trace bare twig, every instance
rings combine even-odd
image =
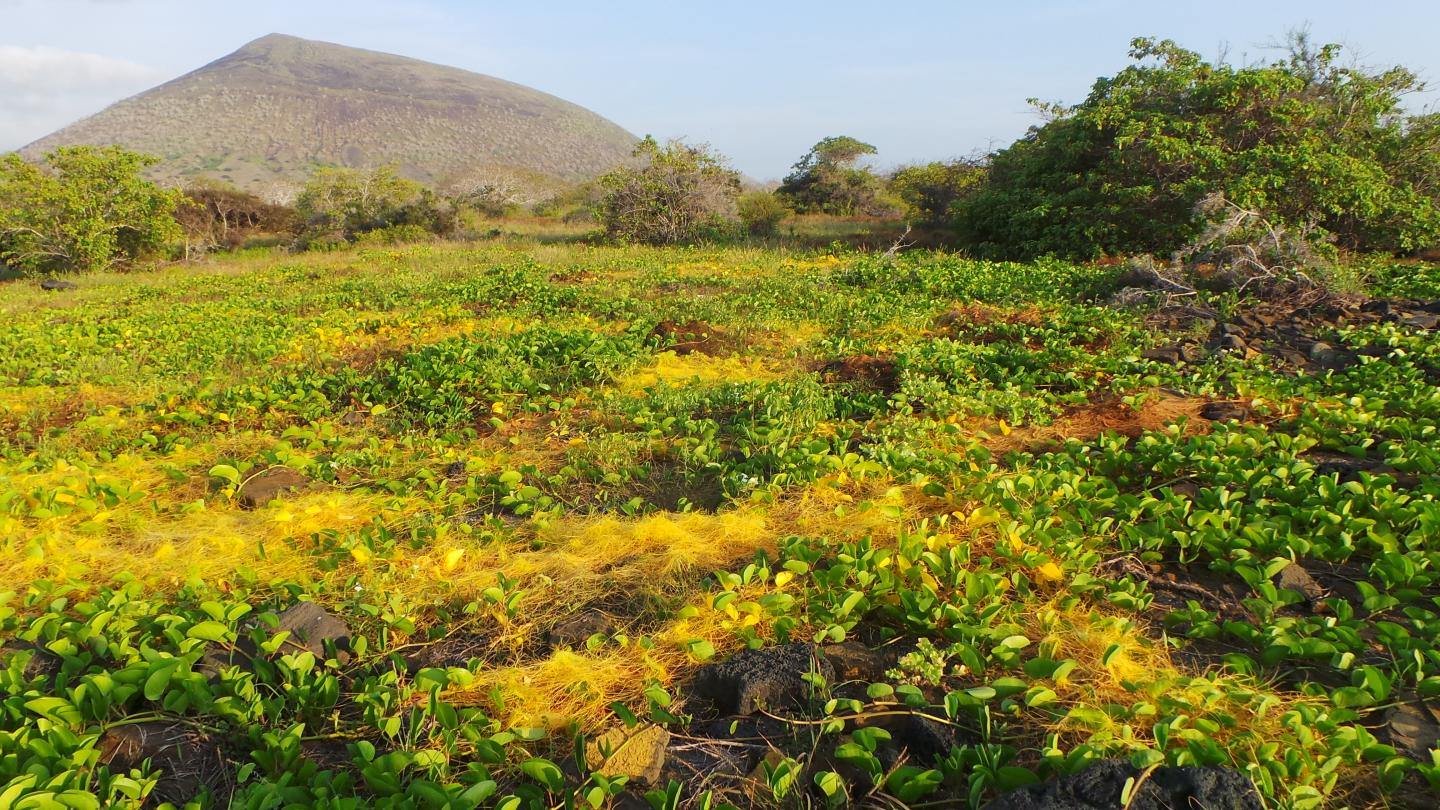
[[[907,223],[904,231],[881,256],[887,259],[895,257],[900,252],[914,246],[914,241],[905,241],[912,231],[912,225]]]

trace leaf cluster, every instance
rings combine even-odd
[[[1287,56],[1268,63],[1239,65],[1208,61],[1168,40],[1134,39],[1129,67],[1095,82],[1087,99],[1074,106],[1043,105],[1048,121],[993,156],[985,188],[961,202],[956,213],[961,238],[976,255],[1020,259],[1048,255],[1082,258],[1137,253],[1170,254],[1204,231],[1208,223],[1200,202],[1217,195],[1280,226],[1356,250],[1408,251],[1440,239],[1440,198],[1437,194],[1434,118],[1406,118],[1400,101],[1423,86],[1416,75],[1402,67],[1373,70],[1341,63],[1339,46],[1318,47],[1296,34]]]
[[[46,155],[43,164],[30,164],[14,153],[0,158],[0,261],[23,274],[40,275],[104,270],[131,263],[158,252],[180,232],[172,215],[180,198],[178,192],[161,189],[144,177],[143,171],[157,162],[156,158],[112,147],[64,147]]]

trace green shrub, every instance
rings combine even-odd
[[[978,190],[986,175],[985,167],[976,161],[954,160],[900,167],[891,174],[887,184],[889,192],[904,204],[906,218],[918,224],[934,227],[947,224],[952,216],[951,209],[962,197]]]
[[[355,244],[368,246],[406,244],[427,241],[433,238],[432,232],[426,228],[416,224],[399,224],[364,232],[357,235]]]
[[[181,234],[173,215],[180,193],[162,189],[142,176],[142,171],[159,160],[115,147],[63,147],[46,155],[43,165],[30,164],[13,153],[0,158],[0,261],[24,274],[49,274],[106,270],[156,253]]]
[[[1025,258],[1048,255],[1090,259],[1104,254],[1171,253],[1211,226],[1200,202],[1219,197],[1316,242],[1331,238],[1349,249],[1410,250],[1436,241],[1440,228],[1440,162],[1435,159],[1435,122],[1404,117],[1399,99],[1420,86],[1415,75],[1400,67],[1378,72],[1340,65],[1338,46],[1315,48],[1298,35],[1288,57],[1271,63],[1242,66],[1208,62],[1168,40],[1136,39],[1131,46],[1132,65],[1111,78],[1098,79],[1088,97],[1076,106],[1040,105],[1051,119],[993,157],[986,185],[956,204],[960,239],[982,257]]]
[[[727,166],[723,158],[705,146],[672,141],[662,146],[648,136],[637,147],[634,154],[644,162],[640,167],[620,167],[599,179],[603,192],[595,212],[609,236],[621,241],[651,244],[693,243],[728,236],[737,224],[736,199],[739,193],[739,174]]]
[[[882,197],[883,181],[866,167],[856,166],[861,157],[876,154],[876,147],[848,136],[839,136],[822,139],[795,165],[776,193],[800,213],[823,213],[843,216],[893,214],[895,207]]]
[[[413,241],[414,233],[448,235],[458,230],[459,218],[454,203],[415,182],[399,177],[394,167],[382,167],[370,170],[326,168],[317,171],[303,189],[296,203],[296,208],[305,225],[300,242],[307,245],[332,241],[337,238],[352,242],[366,233],[404,227],[409,230],[396,231],[407,241]],[[376,238],[381,244],[392,238],[393,234]]]
[[[595,221],[595,212],[598,208],[604,191],[596,181],[590,181],[554,192],[534,204],[532,211],[536,216],[552,218],[568,223],[587,223]]]
[[[422,186],[398,176],[394,167],[381,167],[366,171],[338,168],[323,168],[316,171],[303,188],[296,202],[297,210],[305,222],[307,231],[314,233],[340,232],[351,238],[356,234],[385,227],[393,223],[399,211],[420,199]]]
[[[741,196],[737,202],[738,215],[747,232],[755,236],[772,236],[777,233],[780,222],[793,213],[787,204],[774,193],[763,191],[752,191]]]
[[[423,188],[417,197],[394,212],[391,223],[385,227],[410,226],[426,231],[427,235],[448,236],[454,234],[460,227],[459,211],[453,201],[442,196],[427,188]]]
[[[300,246],[305,252],[330,252],[348,248],[352,243],[341,234],[330,233],[312,236],[303,241]]]

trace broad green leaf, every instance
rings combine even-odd
[[[186,632],[189,638],[215,642],[226,641],[229,635],[229,630],[225,625],[217,621],[204,621],[193,626]]]

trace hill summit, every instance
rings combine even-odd
[[[468,176],[504,171],[514,180],[541,182],[587,180],[628,159],[636,138],[618,125],[582,107],[531,88],[488,76],[408,58],[272,33],[208,65],[118,103],[23,148],[21,153],[32,158],[58,146],[116,144],[163,158],[153,173],[158,180],[174,182],[197,176],[217,177],[254,191],[301,181],[317,166],[366,167],[394,163],[406,177],[432,184],[460,183]]]

